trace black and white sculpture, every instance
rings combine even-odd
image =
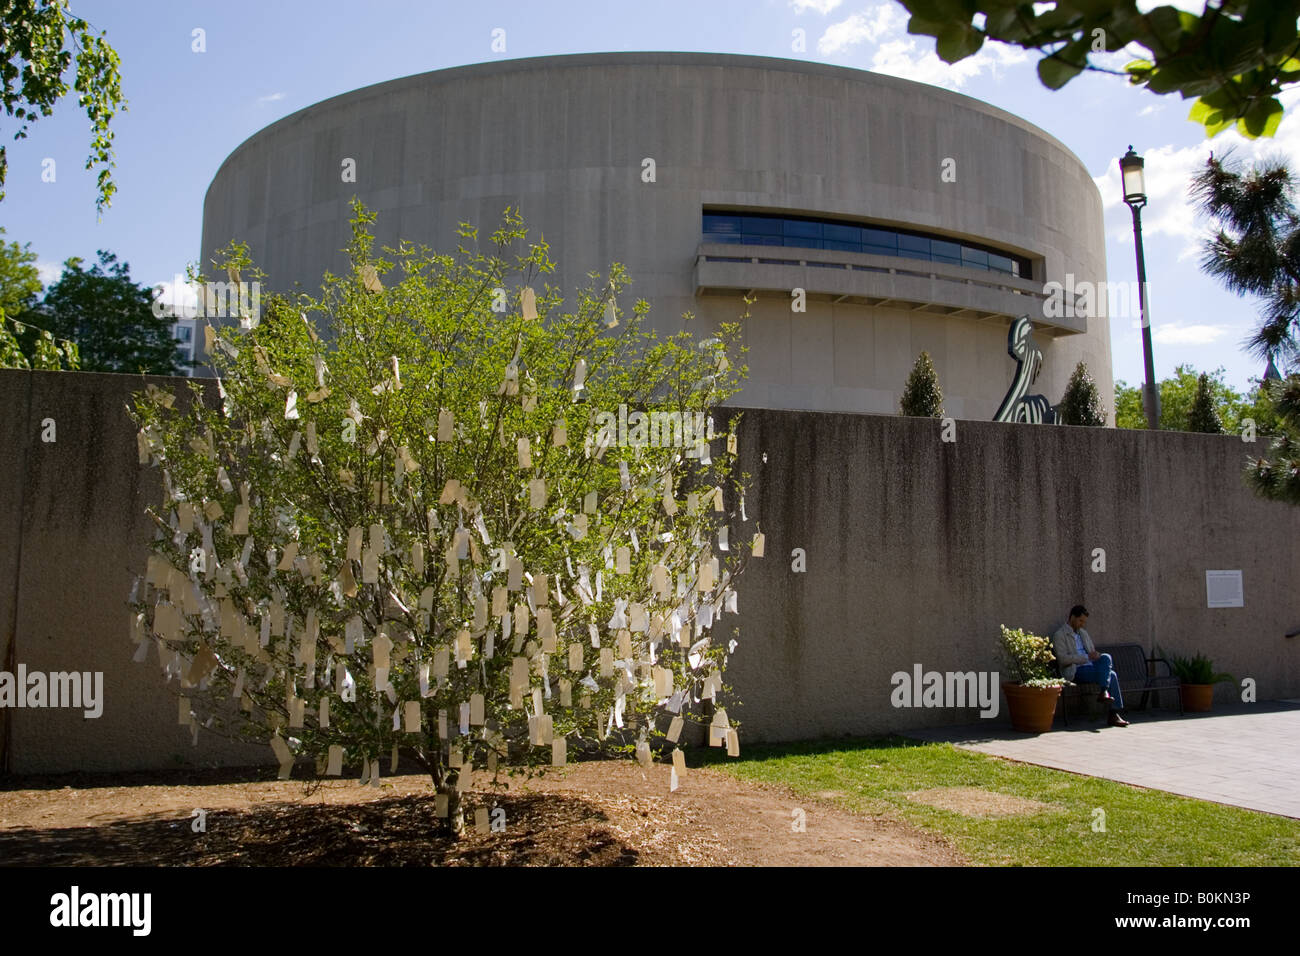
[[[1044,395],[1026,395],[1028,389],[1036,379],[1041,367],[1043,355],[1033,339],[1032,324],[1027,316],[1020,316],[1010,327],[1008,339],[1008,353],[1018,363],[1011,384],[993,421],[1056,424],[1055,409]]]

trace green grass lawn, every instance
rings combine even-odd
[[[1300,821],[1211,803],[960,750],[949,744],[933,744],[892,737],[876,739],[848,739],[743,748],[740,758],[728,758],[719,749],[705,749],[703,762],[744,779],[788,786],[800,795],[839,790],[840,795],[826,798],[848,809],[904,821],[948,838],[971,862],[995,865],[1088,865],[1231,866],[1300,865]],[[1022,815],[979,818],[914,802],[906,793],[943,787],[974,787],[1043,802],[1051,809]],[[1105,832],[1093,832],[1094,809],[1105,810]]]

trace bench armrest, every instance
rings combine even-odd
[[[1153,677],[1173,677],[1175,675],[1169,662],[1164,657],[1149,657],[1146,662],[1150,665],[1161,663],[1165,665],[1167,671],[1167,675],[1159,675],[1158,672],[1151,675]]]

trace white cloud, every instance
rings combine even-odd
[[[286,94],[283,92],[275,92],[275,93],[264,95],[257,98],[256,103],[259,105],[278,101],[284,99]]]
[[[1133,146],[1143,157],[1148,203],[1142,212],[1143,238],[1162,236],[1183,241],[1177,259],[1183,260],[1200,254],[1202,238],[1208,233],[1208,223],[1200,218],[1188,190],[1192,179],[1204,166],[1211,151],[1221,157],[1231,148],[1233,158],[1247,166],[1265,157],[1277,155],[1300,156],[1300,122],[1292,109],[1284,117],[1274,138],[1246,139],[1234,129],[1226,131],[1212,140],[1202,140],[1194,145],[1180,148],[1170,145],[1144,149],[1140,142]],[[1124,244],[1132,244],[1131,216],[1123,203],[1117,156],[1109,161],[1103,174],[1093,178],[1101,194],[1111,237]]]
[[[811,9],[820,14],[826,15],[841,5],[842,0],[790,0],[790,6],[796,14],[801,14]]]
[[[837,53],[864,42],[876,43],[885,35],[901,32],[906,22],[902,9],[893,4],[882,4],[866,12],[854,14],[846,19],[829,26],[818,41],[818,51],[825,55]]]
[[[1206,8],[1206,0],[1136,0],[1136,6],[1140,14],[1144,15],[1159,6],[1172,6],[1179,10],[1201,16]]]
[[[912,36],[906,33],[907,15],[898,4],[884,3],[855,14],[829,26],[818,41],[818,51],[824,55],[841,53],[861,44],[875,45],[870,66],[872,71],[953,89],[961,87],[966,81],[987,71],[995,73],[999,67],[1025,62],[1029,59],[1028,52],[1015,46],[990,41],[977,53],[954,64],[945,63],[934,51],[932,38]]]
[[[48,287],[58,280],[62,274],[62,265],[59,263],[38,260],[36,264],[40,280],[43,286]]]
[[[1163,103],[1156,103],[1158,104],[1149,105],[1141,110],[1137,115],[1140,117],[1151,115],[1163,109],[1164,105]]]
[[[1154,323],[1152,327],[1153,342],[1164,345],[1207,345],[1226,335],[1231,329],[1221,326],[1199,324],[1183,326],[1178,323]],[[1135,324],[1140,328],[1140,322]]]
[[[968,80],[987,71],[996,74],[999,67],[1024,62],[1029,58],[1027,52],[1017,47],[994,42],[988,43],[977,53],[954,64],[945,63],[934,51],[920,48],[916,38],[892,40],[881,45],[874,53],[871,68],[875,72],[957,90]]]

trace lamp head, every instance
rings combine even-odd
[[[1126,154],[1119,159],[1124,199],[1125,204],[1139,207],[1145,205],[1147,200],[1144,178],[1144,160],[1136,154],[1130,144]]]

